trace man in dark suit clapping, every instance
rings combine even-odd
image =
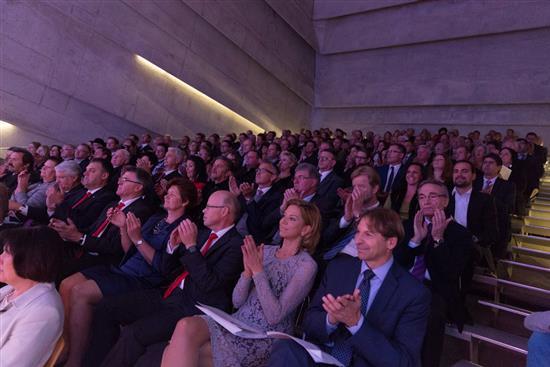
[[[422,353],[422,367],[438,366],[442,350],[445,325],[448,314],[461,331],[467,315],[462,295],[462,278],[470,267],[471,252],[473,247],[472,236],[468,230],[450,218],[445,217],[445,209],[449,203],[449,193],[446,186],[441,182],[433,180],[427,180],[420,184],[418,190],[418,198],[420,209],[412,220],[405,221],[405,237],[394,252],[395,257],[397,262],[410,271],[412,275],[429,287],[432,294],[432,301],[428,326]]]
[[[141,291],[114,297],[105,298],[97,307],[94,317],[90,347],[84,359],[86,366],[160,366],[163,351],[179,319],[201,313],[195,306],[199,302],[229,311],[231,307],[231,294],[242,270],[242,238],[235,229],[234,224],[239,211],[239,204],[234,195],[227,191],[216,191],[209,198],[204,211],[204,224],[207,229],[199,232],[196,225],[188,220],[184,220],[172,234],[165,253],[161,261],[164,274],[177,274],[167,291],[153,290]],[[125,325],[121,333],[120,325]]]
[[[429,309],[430,298],[428,290],[395,262],[392,255],[392,251],[403,236],[403,228],[398,215],[389,209],[377,208],[367,212],[361,217],[357,229],[356,240],[358,256],[341,255],[330,262],[321,284],[314,297],[304,319],[304,329],[306,336],[335,357],[345,366],[419,366],[422,341],[425,332]],[[275,344],[269,366],[315,366],[314,362],[304,349],[292,341],[285,340]]]

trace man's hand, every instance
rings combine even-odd
[[[290,189],[285,190],[282,204],[281,205],[280,209],[283,210],[285,209],[287,202],[293,199],[301,199],[302,197],[302,195],[297,191],[293,188],[288,188]]]
[[[111,223],[119,228],[125,228],[127,219],[125,214],[121,209],[113,208],[109,208],[107,211],[107,217]]]
[[[322,298],[323,303],[322,305],[328,316],[328,322],[334,325],[339,323],[343,323],[348,327],[356,326],[359,321],[361,316],[360,310],[361,308],[361,298],[359,289],[356,289],[352,295],[345,295],[335,298],[330,294],[328,294]]]
[[[446,218],[444,210],[439,209],[434,211],[434,214],[432,218],[432,238],[436,241],[443,239],[445,231],[448,225],[452,220],[452,218]]]
[[[27,192],[29,184],[30,174],[27,170],[23,170],[18,174],[17,181],[18,181],[17,186],[15,192],[19,193],[22,192]]]
[[[255,185],[256,184],[252,184],[245,182],[239,186],[240,191],[246,200],[250,200],[254,197]]]
[[[55,210],[55,209],[64,199],[64,193],[60,190],[58,185],[54,184],[47,189],[46,196],[46,204],[48,209],[51,210]]]
[[[191,220],[187,219],[181,222],[178,226],[178,230],[179,238],[186,248],[189,248],[196,245],[196,240],[198,231],[196,226]]]
[[[428,228],[421,210],[415,214],[414,221],[414,234],[412,238],[411,237],[411,241],[416,243],[418,244],[427,237],[428,232]]]
[[[9,200],[9,202],[8,206],[9,210],[17,212],[22,206],[23,205],[13,200]]]
[[[239,186],[236,179],[232,174],[230,177],[229,175],[229,191],[234,195],[238,197],[241,193],[241,189],[240,191]]]
[[[50,222],[49,226],[58,232],[58,233],[63,239],[67,241],[78,242],[82,238],[83,234],[79,232],[76,226],[73,221],[69,218],[67,219],[67,223],[63,222],[64,221],[58,219],[52,218]]]
[[[135,216],[132,212],[128,212],[127,217],[127,232],[130,239],[133,243],[137,243],[138,241],[143,239],[141,232],[141,223],[140,219]]]

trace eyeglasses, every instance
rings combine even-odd
[[[120,182],[124,182],[122,183],[129,182],[137,184],[142,185],[144,185],[141,182],[132,180],[129,179],[124,177],[121,177],[117,180]]]
[[[300,180],[311,179],[314,177],[306,176],[295,176],[294,179],[296,180]]]
[[[214,205],[206,205],[205,208],[206,209],[219,208],[223,208],[227,206],[220,205],[222,206]]]
[[[426,196],[427,195],[419,195],[418,198],[419,201],[423,201],[427,199],[434,200],[441,197],[446,197],[446,195],[442,194],[437,194],[433,193]]]
[[[256,173],[262,173],[266,172],[273,175],[274,173],[271,171],[267,169],[263,168],[257,168]]]

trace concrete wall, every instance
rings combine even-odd
[[[63,141],[78,142],[89,137],[124,136],[131,132],[151,131],[179,136],[199,131],[212,132],[243,131],[252,127],[239,118],[224,112],[196,94],[185,90],[170,78],[149,70],[137,61],[135,54],[140,55],[256,124],[255,130],[272,129],[283,125],[295,129],[310,125],[314,93],[315,50],[295,28],[307,36],[307,22],[288,24],[268,2],[252,0],[212,1],[173,0],[33,1],[0,0],[0,119],[16,125],[17,139],[3,139],[2,145],[10,145],[17,140],[41,140],[49,143]],[[296,4],[276,5],[281,12],[290,13]]]
[[[312,123],[314,127],[336,125],[349,129],[369,127],[379,131],[412,125],[419,127],[456,126],[465,132],[474,127],[484,131],[494,128],[502,130],[509,126],[515,127],[521,132],[540,131],[550,143],[550,26],[550,1],[432,1],[414,2],[402,0],[351,1],[344,3],[328,0],[316,0],[314,18],[319,45],[316,75],[316,107]]]

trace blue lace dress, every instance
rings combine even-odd
[[[233,292],[233,304],[239,310],[232,316],[243,322],[256,328],[268,331],[278,331],[292,334],[296,310],[308,294],[313,284],[317,269],[317,264],[305,250],[291,257],[284,259],[278,259],[275,255],[278,246],[264,246],[264,271],[251,278],[241,276]],[[201,316],[207,321],[210,335],[214,367],[234,367],[241,366],[245,367],[264,366],[268,360],[272,345],[274,339],[246,339],[234,336],[207,316]]]

